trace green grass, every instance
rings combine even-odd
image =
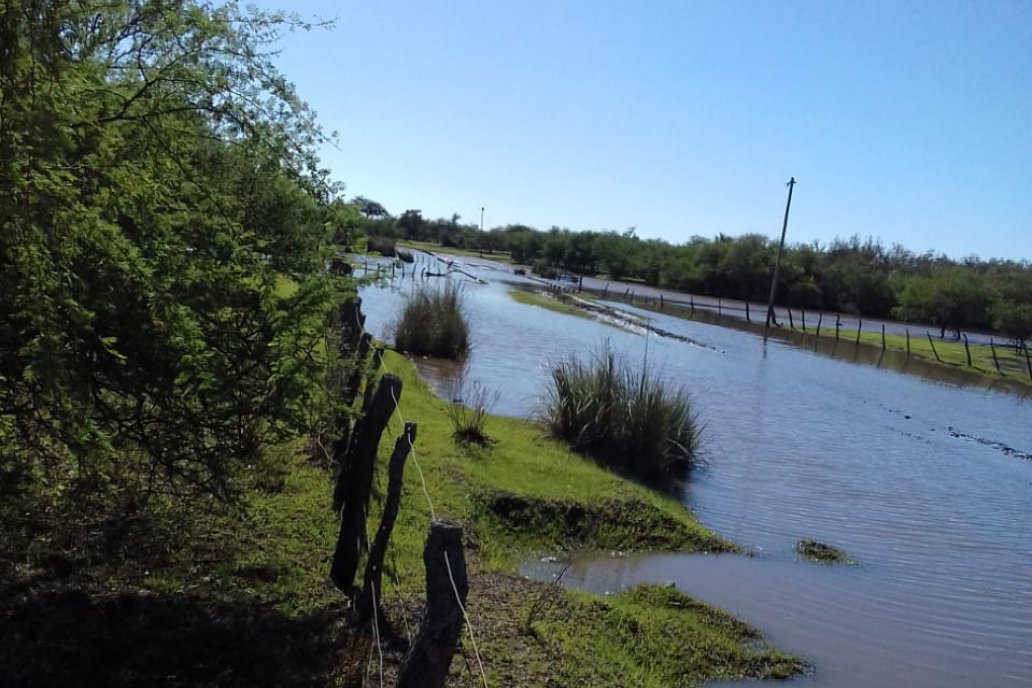
[[[398,240],[396,245],[400,248],[408,248],[432,252],[458,256],[475,257],[481,257],[497,262],[509,264],[513,263],[510,253],[506,251],[494,251],[492,252],[484,251],[482,257],[479,249],[468,249],[457,247],[443,247],[438,244],[432,242],[428,242],[407,240]]]
[[[243,502],[234,509],[205,502],[185,508],[154,509],[145,520],[108,519],[107,524],[137,524],[98,538],[96,525],[53,515],[53,536],[44,537],[13,562],[5,559],[11,539],[0,540],[0,636],[0,669],[10,685],[75,685],[87,674],[108,685],[333,686],[378,682],[377,652],[368,635],[348,627],[344,598],[326,581],[338,525],[330,507],[332,484],[324,453],[293,444],[270,450],[255,468]],[[485,430],[495,440],[485,447],[455,442],[447,402],[436,397],[405,357],[389,351],[384,365],[404,382],[400,407],[382,441],[374,495],[384,494],[386,458],[405,419],[419,423],[418,437],[406,468],[401,508],[387,557],[384,581],[384,683],[391,685],[410,630],[419,622],[424,584],[422,546],[432,513],[464,524],[470,586],[467,606],[490,685],[680,686],[727,678],[784,676],[801,670],[801,663],[758,642],[756,630],[671,589],[641,587],[605,598],[525,580],[513,568],[532,557],[575,549],[727,551],[735,547],[702,528],[681,504],[599,467],[547,437],[544,429],[524,421],[488,416]],[[478,682],[468,635],[462,645],[469,664],[455,657],[450,686]],[[380,503],[374,496],[370,531],[378,524]]]
[[[1023,352],[1016,352],[1013,346],[1001,343],[996,344],[996,353],[1001,372],[997,373],[990,346],[971,343],[970,347],[972,366],[967,366],[967,356],[963,341],[933,338],[935,353],[925,334],[912,333],[910,339],[910,355],[931,361],[936,362],[935,351],[938,355],[943,365],[966,368],[990,377],[998,377],[1002,374],[1009,378],[1020,380],[1032,385]],[[885,340],[886,348],[898,351],[907,351],[906,335],[886,335]],[[882,338],[880,332],[861,332],[860,343],[882,347]],[[856,341],[856,331],[850,333],[842,332],[839,337],[845,341]]]
[[[584,309],[571,304],[567,301],[568,297],[560,295],[554,296],[544,293],[519,290],[509,290],[509,296],[516,302],[528,305],[532,305],[563,314],[592,319],[590,313]]]

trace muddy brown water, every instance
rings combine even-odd
[[[515,303],[506,292],[534,285],[501,266],[467,267],[487,284],[466,283],[466,297],[473,322],[474,348],[466,364],[466,375],[500,394],[493,411],[512,416],[532,416],[548,377],[548,362],[572,352],[587,352],[605,341],[638,362],[644,359],[647,344],[649,366],[693,391],[706,431],[705,464],[693,473],[682,498],[704,525],[750,549],[752,556],[604,555],[574,560],[563,582],[604,593],[643,581],[672,582],[688,593],[722,607],[762,629],[770,641],[811,661],[814,671],[789,683],[804,686],[1032,686],[1032,459],[1032,399],[903,374],[884,367],[854,363],[733,329],[641,311],[657,326],[692,341],[670,339]],[[362,290],[370,331],[383,336],[414,281],[395,279],[391,284]],[[858,566],[825,567],[796,559],[792,545],[806,536],[835,545],[860,562]],[[456,366],[421,361],[421,369],[445,395]],[[528,563],[524,573],[548,579],[562,564]]]

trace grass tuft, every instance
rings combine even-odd
[[[694,462],[700,439],[700,429],[688,392],[671,387],[658,376],[633,369],[606,346],[587,362],[571,357],[552,365],[552,385],[544,403],[543,416],[553,435],[570,443],[575,450],[587,454],[603,464],[649,481],[683,477]]]
[[[795,547],[796,552],[809,561],[820,564],[848,564],[853,565],[857,563],[840,550],[830,545],[811,539],[803,539],[798,542]]]
[[[447,281],[440,289],[423,287],[410,297],[395,328],[395,345],[398,350],[414,354],[453,359],[461,357],[469,348],[469,326],[460,286]]]

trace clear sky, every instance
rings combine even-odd
[[[789,176],[797,179],[788,236],[793,243],[869,234],[920,252],[932,249],[951,255],[1032,259],[1032,1],[987,0],[731,2],[468,0],[263,3],[337,21],[336,29],[286,35],[278,63],[327,129],[339,131],[339,149],[324,149],[323,160],[352,195],[376,199],[395,215],[414,207],[428,217],[449,217],[454,211],[475,225],[484,206],[486,227],[520,222],[543,229],[556,225],[576,230],[637,228],[638,236],[681,242],[694,235],[761,233],[775,237],[780,230]]]

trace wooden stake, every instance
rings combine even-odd
[[[992,336],[990,339],[990,345],[994,364],[998,373],[1000,372],[1000,368],[995,348],[995,346]]]
[[[966,334],[964,334],[963,337],[965,348],[967,364],[970,367],[972,367],[972,361],[968,338]]]
[[[862,319],[858,319],[858,326],[855,344],[858,345],[860,344],[861,331],[862,325]]]
[[[369,622],[375,615],[381,616],[381,589],[383,563],[399,508],[403,484],[403,475],[405,462],[415,440],[418,426],[412,422],[406,422],[402,434],[398,437],[389,462],[388,473],[388,488],[380,523],[369,553],[364,575],[363,591],[356,601],[356,607],[361,625]]]
[[[882,323],[881,328],[882,351],[886,350],[886,328],[884,323]]]
[[[942,363],[942,361],[938,354],[934,344],[934,342],[930,333],[926,332],[927,337],[934,355],[938,363]]]
[[[807,331],[806,325],[805,314],[805,310],[801,310],[801,319],[802,329],[804,333]]]
[[[423,554],[426,577],[426,605],[418,631],[398,671],[396,688],[440,688],[444,686],[463,626],[464,619],[463,608],[468,592],[468,581],[462,539],[462,526],[450,521],[436,520],[431,523]]]

